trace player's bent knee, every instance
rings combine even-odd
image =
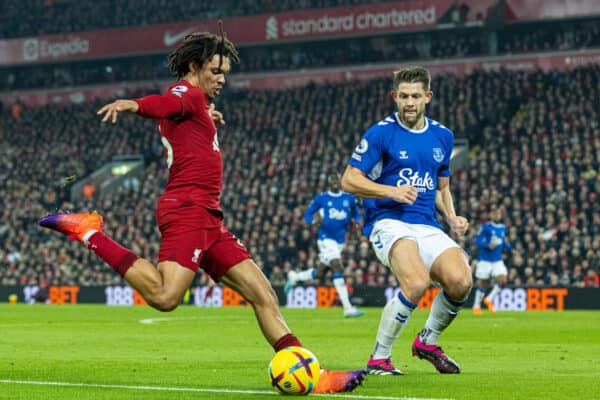
[[[430,285],[430,278],[426,277],[413,277],[413,279],[408,280],[401,285],[401,289],[405,297],[410,301],[414,303],[418,302],[428,289]]]
[[[457,299],[462,299],[466,297],[470,293],[472,286],[472,280],[471,276],[467,275],[462,276],[458,275],[449,279],[445,284],[445,290],[450,297]]]
[[[146,299],[149,305],[157,310],[162,312],[166,312],[173,311],[180,304],[180,300],[171,296],[166,296],[162,295],[160,296],[156,296],[150,299]]]

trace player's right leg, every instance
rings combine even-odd
[[[186,291],[193,279],[195,272],[174,262],[167,262],[159,263],[158,269],[150,262],[136,255],[113,240],[103,233],[103,218],[95,212],[76,214],[64,213],[50,214],[40,219],[39,224],[44,227],[60,232],[72,239],[80,241],[93,251],[126,280],[133,288],[137,290],[152,307],[162,311],[170,311],[179,305]]]
[[[386,234],[379,234],[378,243],[384,243],[383,248],[374,247],[377,255],[383,263],[389,266],[399,282],[400,290],[386,305],[383,310],[376,338],[375,349],[367,364],[367,369],[370,374],[387,375],[402,375],[401,371],[393,366],[391,362],[392,347],[407,324],[412,313],[417,306],[418,302],[429,286],[430,282],[429,274],[420,256],[416,241],[409,239],[396,239],[397,235],[389,235],[386,241]]]
[[[477,279],[477,286],[475,289],[475,293],[473,305],[472,310],[475,315],[482,315],[481,303],[485,296],[485,292],[489,284],[489,280],[485,279]]]
[[[487,297],[484,301],[488,309],[492,313],[496,312],[494,304],[495,299],[507,282],[507,275],[508,271],[503,261],[497,261],[492,264],[492,271],[491,273],[495,280],[494,286],[491,291]]]

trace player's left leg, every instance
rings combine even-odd
[[[301,346],[300,342],[295,338],[289,338],[290,343],[286,343],[283,347],[277,345],[278,341],[287,335],[293,336],[289,328],[286,324],[280,312],[279,305],[276,295],[268,280],[257,265],[250,259],[245,259],[231,268],[221,277],[220,281],[240,294],[253,308],[263,334],[269,343],[274,347],[276,351],[288,346]]]
[[[284,286],[284,293],[287,295],[292,288],[299,282],[302,282],[310,280],[318,279],[322,277],[327,266],[319,262],[316,267],[309,268],[299,272],[292,270],[288,272],[286,284]]]
[[[219,280],[239,293],[253,308],[260,327],[265,338],[273,347],[276,352],[286,347],[302,345],[295,335],[291,332],[280,312],[277,297],[270,283],[256,264],[250,259],[246,259],[229,269]],[[318,385],[315,389],[314,393],[323,393],[351,391],[361,384],[366,375],[366,371],[362,370],[348,371],[340,371],[322,370]]]
[[[332,280],[337,292],[343,307],[344,313],[344,317],[349,318],[361,317],[365,313],[353,306],[349,298],[349,295],[345,280],[344,275],[343,267],[339,258],[330,261],[330,267],[333,273]]]
[[[460,366],[444,353],[437,344],[440,333],[447,328],[457,315],[468,296],[472,285],[471,271],[464,253],[460,247],[449,247],[437,256],[431,266],[430,273],[431,279],[440,283],[442,288],[434,300],[430,313],[424,328],[413,343],[413,355],[431,362],[440,373],[460,373]]]
[[[332,240],[318,240],[317,245],[319,252],[319,262],[317,263],[317,267],[314,267],[298,272],[291,270],[287,276],[287,281],[284,287],[284,293],[286,294],[299,282],[323,278],[325,270],[329,267],[329,261],[332,257],[332,254],[338,254],[338,258],[342,251],[337,249],[338,244]]]

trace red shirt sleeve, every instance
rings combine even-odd
[[[177,91],[170,91],[164,95],[150,95],[135,100],[139,106],[138,114],[144,117],[158,119],[178,119],[193,114],[196,110],[196,103],[191,93],[184,93]]]

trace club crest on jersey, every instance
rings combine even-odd
[[[434,148],[433,149],[433,157],[436,162],[442,162],[444,158],[444,154],[441,148],[436,148],[438,147]]]
[[[183,85],[179,85],[172,88],[171,91],[174,95],[176,95],[181,98],[184,95],[182,94],[188,91],[188,87]]]
[[[188,87],[184,85],[180,85],[173,87],[171,90],[174,92],[180,92],[184,93],[188,91]]]
[[[192,263],[197,263],[199,262],[199,258],[202,250],[198,248],[196,248],[193,253],[193,255],[192,260],[191,258]]]

